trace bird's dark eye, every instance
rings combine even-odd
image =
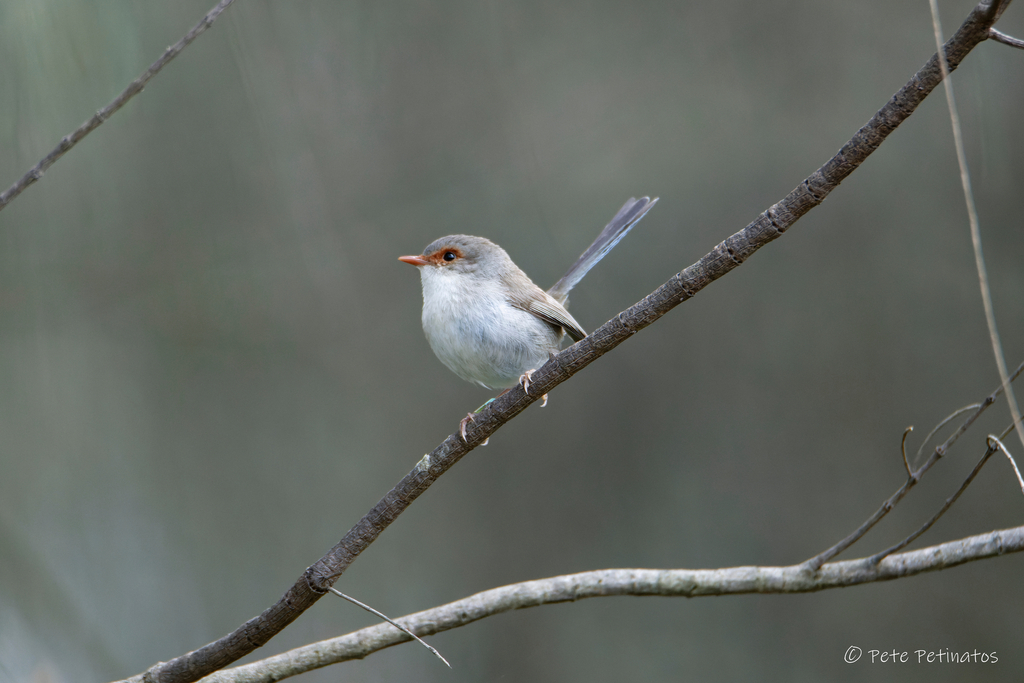
[[[454,260],[458,257],[454,252],[449,250],[444,253],[442,257],[444,260],[449,262]]]

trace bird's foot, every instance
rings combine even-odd
[[[536,372],[535,368],[527,371],[519,378],[519,384],[524,388],[524,392],[528,394],[531,383],[532,375]],[[548,394],[543,394],[541,407],[545,407],[547,403]]]
[[[464,442],[468,443],[468,440],[466,430],[469,423],[474,421],[474,415],[478,414],[482,411],[491,403],[495,400],[495,398],[491,398],[474,411],[470,413],[460,421],[460,435]],[[479,445],[483,446],[488,445],[489,437]]]

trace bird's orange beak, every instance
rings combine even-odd
[[[423,266],[429,264],[420,254],[415,256],[400,256],[397,260],[416,266]]]

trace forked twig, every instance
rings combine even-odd
[[[998,439],[990,435],[988,439],[988,447],[975,467],[959,488],[928,521],[917,530],[898,543],[868,558],[868,562],[876,564],[887,556],[899,551],[911,543],[932,527],[957,500],[975,478],[992,455],[999,451],[999,446],[993,443],[993,438],[998,444]],[[1013,429],[1013,424],[1004,432],[1004,436]]]
[[[932,466],[942,458],[948,450],[988,407],[992,405],[1003,391],[1004,385],[1000,385],[996,390],[977,406],[975,410],[945,442],[934,450],[930,458],[918,469],[912,472],[904,484],[882,504],[880,508],[857,529],[835,545],[804,562],[803,566],[810,571],[817,571],[824,564],[851,546],[860,539],[895,507]],[[1013,381],[1024,371],[1023,362],[1009,379],[1009,383]],[[952,415],[961,414],[966,409],[960,409]],[[945,418],[941,424],[947,423],[952,416]]]

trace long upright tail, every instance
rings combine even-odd
[[[564,305],[570,291],[586,274],[591,268],[607,254],[650,209],[658,200],[657,196],[653,199],[643,197],[639,199],[632,198],[627,201],[594,241],[583,253],[567,272],[548,292],[551,296]]]

